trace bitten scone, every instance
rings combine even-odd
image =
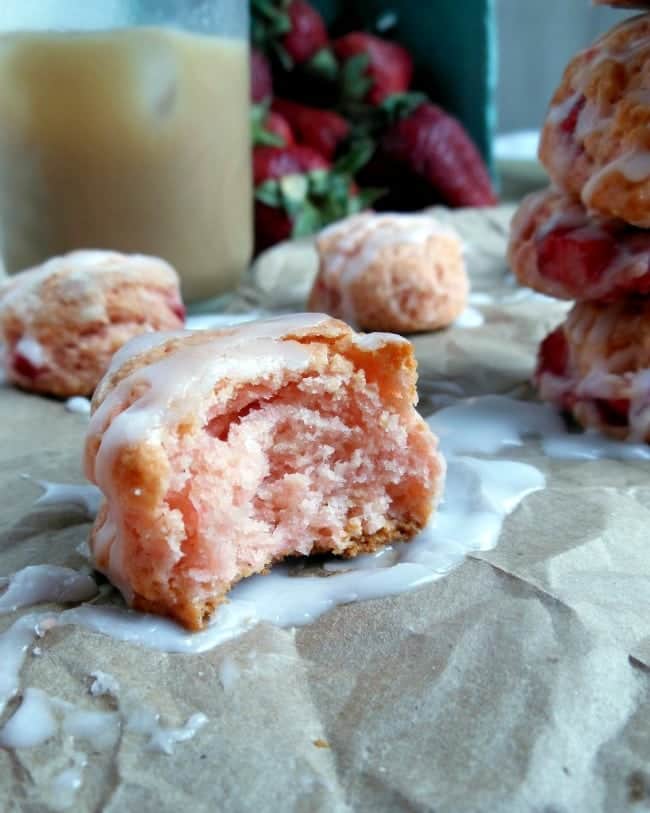
[[[0,286],[0,334],[4,343],[3,356],[6,373],[10,381],[27,390],[63,397],[90,395],[107,368],[113,353],[131,338],[143,332],[178,329],[184,326],[185,310],[180,296],[178,275],[169,264],[158,258],[105,251],[83,250],[52,259],[40,266],[17,274]]]
[[[138,337],[120,350],[95,394],[85,450],[85,474],[106,496],[92,531],[90,543],[96,567],[108,576],[134,608],[170,616],[192,630],[201,628],[235,582],[288,556],[325,552],[349,556],[412,536],[425,525],[443,487],[444,463],[437,450],[437,441],[414,408],[416,373],[411,344],[397,335],[357,335],[345,324],[322,315],[301,314],[214,331]]]
[[[580,203],[552,188],[528,196],[521,204],[512,221],[508,256],[512,270],[522,284],[549,296],[565,299],[596,300],[610,301],[625,295],[650,294],[650,232],[630,226],[622,221],[588,215]]]
[[[625,21],[604,35],[570,62],[555,94],[542,133],[539,157],[556,185],[581,200],[588,210],[610,217],[614,217],[643,228],[650,228],[650,84],[650,14],[643,14]]]
[[[582,302],[575,305],[564,322],[543,341],[539,351],[535,380],[542,398],[571,413],[582,426],[596,428],[616,438],[650,442],[650,298],[634,298],[607,304]]]
[[[454,230],[441,224],[429,215],[385,214],[362,213],[338,222],[321,232],[316,243],[320,261],[319,270],[308,301],[308,310],[325,312],[361,329],[391,331],[406,333],[437,329],[449,325],[466,307],[469,286],[460,239]]]

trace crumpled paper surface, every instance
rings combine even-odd
[[[508,456],[535,464],[547,474],[547,488],[528,497],[506,522],[497,548],[471,557],[446,577],[404,596],[338,607],[311,625],[293,631],[262,625],[207,654],[188,656],[154,652],[72,627],[55,628],[39,642],[43,655],[27,659],[20,681],[89,708],[108,707],[103,698],[89,698],[89,671],[109,672],[176,726],[198,710],[210,717],[207,725],[169,756],[144,750],[142,739],[125,732],[111,751],[91,753],[74,811],[413,811],[534,811],[538,813],[637,811],[650,808],[650,482],[647,463],[548,460],[532,442]],[[517,289],[503,260],[509,209],[437,213],[457,225],[465,239],[476,306],[486,324],[415,337],[424,413],[430,412],[438,379],[459,383],[467,394],[500,393],[526,397],[537,341],[561,319],[567,306]],[[86,417],[66,412],[62,404],[3,387],[0,392],[2,514],[0,518],[0,575],[43,561],[78,567],[83,561],[76,549],[88,533],[88,521],[78,509],[33,507],[38,487],[19,476],[80,483],[80,453]],[[314,250],[309,241],[278,247],[257,262],[250,280],[230,302],[229,310],[301,308],[315,270]],[[49,811],[47,784],[69,761],[71,743],[60,738],[33,749],[0,750],[0,811]],[[14,618],[1,616],[3,630]]]

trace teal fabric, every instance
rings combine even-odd
[[[413,55],[418,73],[419,84],[438,102],[461,120],[472,136],[490,165],[492,164],[492,143],[496,121],[495,98],[497,74],[496,21],[494,0],[378,0],[312,0],[330,24],[342,9],[358,13],[369,28],[382,13],[391,11],[397,14],[397,24],[389,35],[403,44]]]

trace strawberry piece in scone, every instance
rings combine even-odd
[[[650,298],[637,297],[610,303],[580,302],[575,305],[564,322],[544,339],[539,349],[535,379],[540,396],[572,415],[583,427],[594,428],[616,438],[650,443]]]
[[[650,232],[628,225],[622,221],[589,215],[581,204],[555,189],[551,188],[531,194],[523,201],[513,219],[509,248],[509,259],[513,271],[521,283],[547,295],[565,299],[613,301],[627,295],[645,295],[650,293]]]

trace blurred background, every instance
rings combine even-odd
[[[498,81],[496,87],[496,137],[494,145],[495,164],[502,199],[515,201],[531,190],[545,185],[548,179],[535,158],[539,131],[545,116],[550,99],[558,85],[565,67],[574,54],[589,45],[601,34],[626,17],[637,12],[593,6],[586,0],[494,0],[498,35]]]
[[[594,7],[584,0],[496,0],[499,48],[499,79],[497,87],[497,128],[499,133],[536,128],[540,127],[550,98],[558,84],[565,66],[574,54],[592,42],[596,37],[633,12],[617,10],[606,7]]]

